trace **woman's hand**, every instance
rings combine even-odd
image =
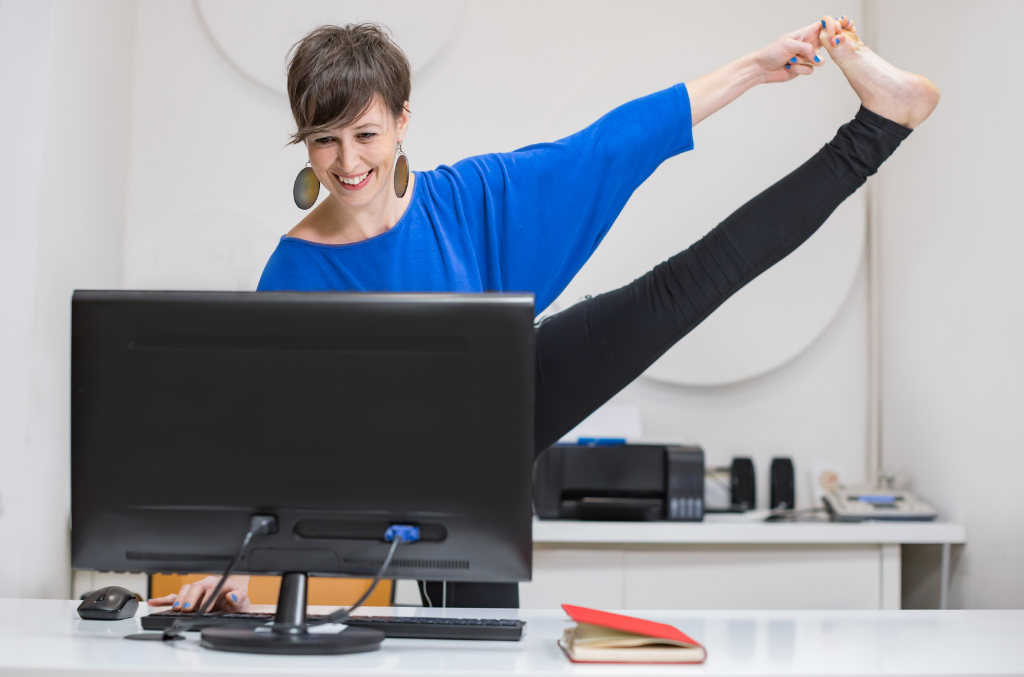
[[[766,83],[786,82],[800,75],[809,75],[813,73],[814,68],[823,65],[824,61],[817,53],[822,46],[820,42],[821,22],[817,22],[787,34],[753,54],[755,61],[761,73],[762,81]]]
[[[209,576],[203,580],[190,584],[183,585],[178,593],[148,600],[148,606],[171,606],[174,611],[192,612],[196,611],[205,598],[212,593],[221,576]],[[248,576],[240,580],[230,577],[226,580],[218,598],[208,611],[244,612],[250,608],[250,602],[247,596]]]
[[[808,26],[785,35],[760,50],[753,52],[702,77],[686,83],[691,105],[691,123],[695,125],[734,100],[757,84],[788,81],[798,76],[812,74],[815,67],[823,65],[824,61],[816,52],[822,47],[820,41],[821,23],[817,22]]]

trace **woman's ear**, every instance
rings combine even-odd
[[[407,128],[411,118],[411,112],[409,106],[409,102],[405,101],[403,105],[403,112],[397,119],[397,138],[398,142],[404,142],[404,139],[407,132]]]

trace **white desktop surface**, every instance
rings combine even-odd
[[[139,630],[139,619],[112,622],[79,620],[76,601],[1,599],[0,604],[0,675],[55,675],[84,674],[163,675],[185,673],[192,675],[344,675],[348,676],[419,675],[533,676],[590,675],[605,677],[615,675],[1003,675],[1024,674],[1024,611],[655,611],[630,613],[675,625],[705,645],[710,655],[704,665],[571,665],[554,643],[567,623],[564,613],[554,610],[479,610],[397,609],[395,613],[460,617],[518,617],[529,623],[522,642],[483,642],[387,639],[377,652],[337,656],[270,656],[215,652],[201,648],[194,633],[186,640],[168,644],[126,641],[121,637]],[[382,613],[391,610],[367,609],[366,613]]]

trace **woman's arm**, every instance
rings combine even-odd
[[[820,23],[780,38],[768,46],[687,85],[678,85],[623,104],[581,131],[554,142],[532,145],[513,152],[478,156],[439,169],[431,186],[428,212],[437,214],[437,228],[467,234],[473,254],[469,268],[485,289],[534,291],[539,312],[555,299],[590,257],[637,187],[665,160],[693,148],[692,123],[716,111],[758,82],[784,81],[811,70],[820,31]]]
[[[692,119],[694,125],[730,103],[757,84],[788,81],[800,75],[813,74],[813,68],[824,63],[816,53],[821,46],[819,39],[820,24],[816,22],[809,26],[787,34],[760,50],[751,53],[698,79],[686,83],[690,98]]]

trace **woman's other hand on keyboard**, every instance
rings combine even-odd
[[[209,576],[197,582],[183,585],[178,593],[148,600],[149,606],[171,606],[174,611],[194,612],[215,589],[220,578],[219,576]],[[237,579],[230,576],[221,590],[217,600],[207,611],[243,612],[249,609],[250,603],[247,593],[248,576]]]

